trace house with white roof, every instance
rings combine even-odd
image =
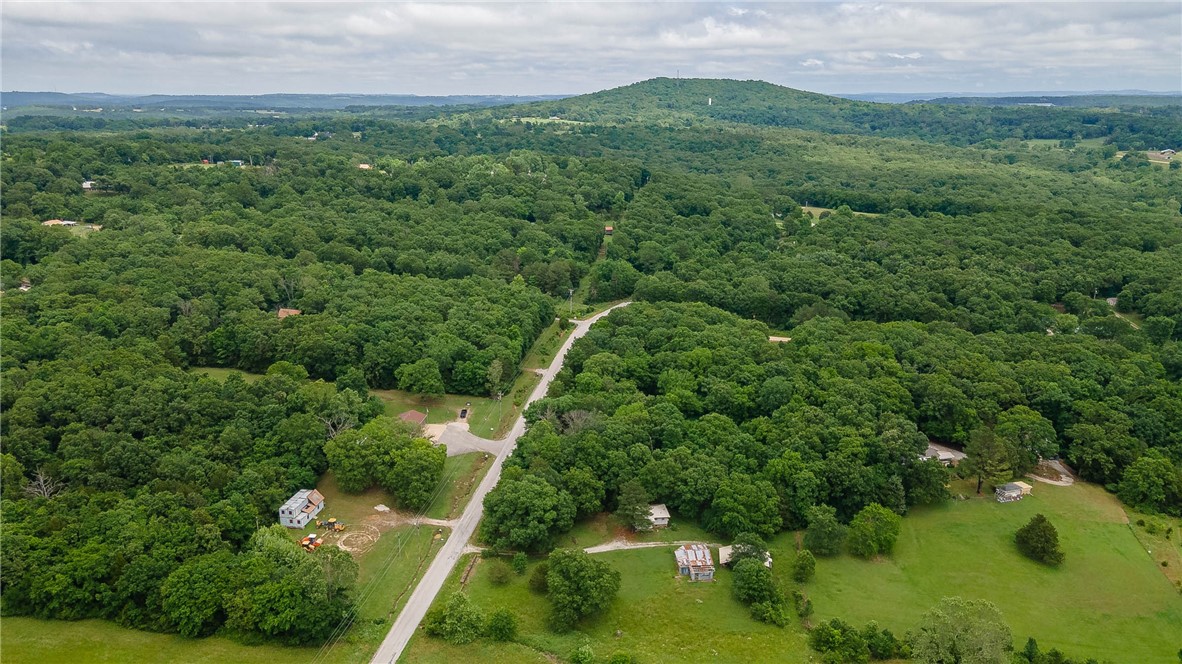
[[[324,496],[315,489],[310,490],[305,489],[296,492],[291,498],[280,507],[279,512],[280,523],[289,528],[304,528],[308,522],[321,512],[324,506]]]

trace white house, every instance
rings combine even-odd
[[[726,566],[730,564],[733,553],[733,546],[723,546],[719,548],[719,564]],[[769,551],[764,551],[764,566],[770,569],[772,566],[772,557]]]
[[[713,581],[714,566],[709,547],[705,544],[695,543],[684,545],[675,549],[675,557],[679,572],[683,576],[688,576],[691,581]]]
[[[316,490],[303,489],[297,492],[279,509],[280,524],[290,528],[304,528],[308,522],[321,512],[324,506],[324,497]]]
[[[669,524],[670,514],[665,504],[653,504],[649,506],[649,516],[650,528],[667,527]]]

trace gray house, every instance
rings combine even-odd
[[[280,507],[279,512],[280,523],[289,528],[304,528],[310,520],[320,513],[324,506],[324,496],[314,489],[310,490],[305,489],[297,492],[286,502]]]

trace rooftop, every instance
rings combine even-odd
[[[427,420],[427,414],[416,410],[410,410],[400,414],[399,419],[405,422],[421,426]]]
[[[665,504],[653,504],[649,506],[649,514],[651,519],[657,519],[661,518],[668,519],[670,518],[670,514]]]
[[[693,569],[713,567],[713,560],[709,548],[706,544],[697,543],[680,546],[674,551],[676,560],[679,566],[684,566]]]

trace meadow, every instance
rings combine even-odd
[[[691,583],[678,577],[673,561],[672,546],[594,554],[622,573],[619,596],[606,613],[583,621],[574,631],[558,635],[546,628],[548,601],[528,588],[527,581],[538,561],[531,564],[525,575],[515,576],[504,586],[495,586],[489,578],[487,561],[478,560],[465,588],[474,602],[487,613],[503,607],[513,610],[520,624],[517,642],[503,644],[484,639],[465,646],[452,646],[438,639],[416,635],[403,658],[403,662],[444,663],[464,661],[499,662],[554,661],[554,657],[564,660],[577,648],[589,644],[599,662],[618,652],[628,653],[641,662],[680,661],[749,662],[807,662],[816,658],[806,645],[804,633],[798,627],[778,628],[753,621],[747,608],[736,601],[731,595],[731,574],[720,569],[714,583]],[[462,559],[439,597],[444,598],[460,587],[460,580],[471,559]]]
[[[903,521],[902,533],[891,559],[868,561],[848,556],[818,560],[816,577],[807,589],[819,620],[837,616],[858,625],[873,619],[900,634],[914,627],[923,613],[945,596],[986,599],[998,605],[1011,628],[1018,648],[1032,635],[1044,650],[1055,646],[1070,656],[1134,664],[1175,663],[1182,640],[1182,596],[1161,571],[1159,562],[1139,544],[1117,499],[1098,486],[1087,484],[1059,487],[1036,483],[1033,494],[1020,502],[1001,504],[989,497],[973,497],[939,506],[914,509]],[[1058,568],[1050,568],[1022,557],[1013,543],[1013,533],[1036,513],[1042,513],[1056,526],[1066,561]]]

